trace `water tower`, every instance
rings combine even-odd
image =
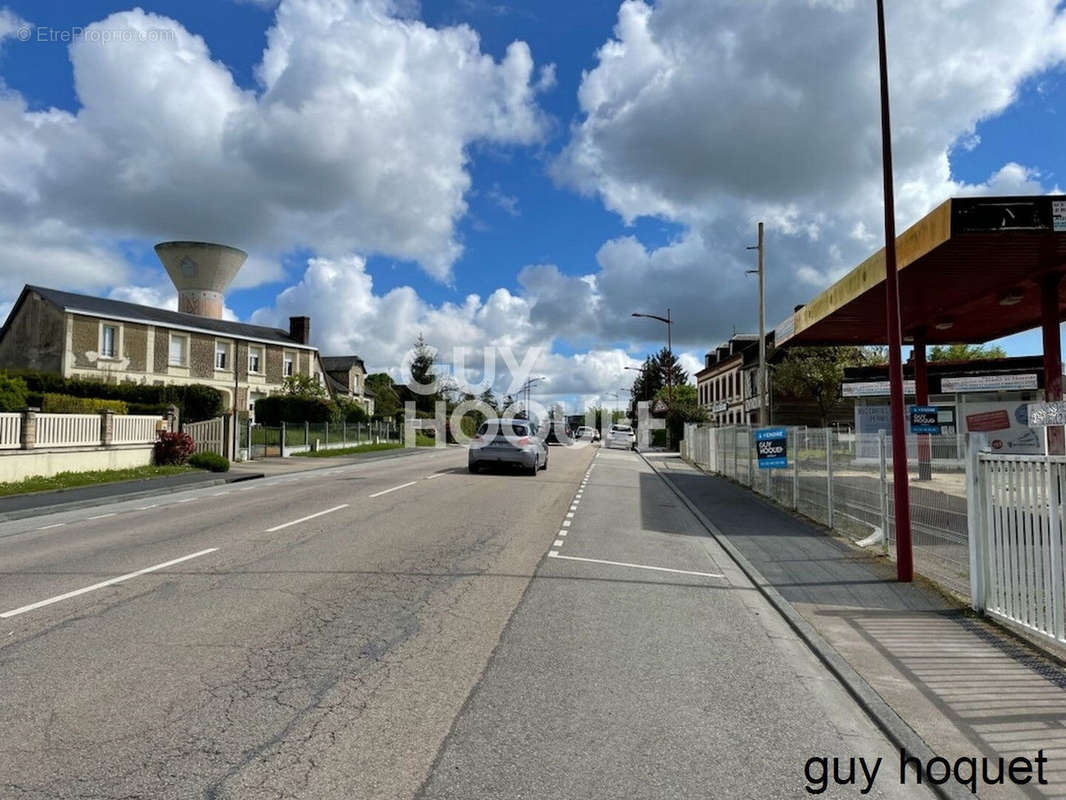
[[[220,244],[186,241],[173,241],[156,244],[154,249],[179,292],[178,311],[221,320],[223,313],[223,293],[245,262],[248,253],[236,248]]]

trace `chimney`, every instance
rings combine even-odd
[[[309,344],[310,332],[310,318],[307,316],[294,316],[289,318],[290,326],[290,338],[301,344]]]
[[[245,252],[229,246],[210,243],[189,241],[171,241],[154,245],[157,255],[167,271],[179,293],[179,311],[220,320],[223,315],[223,293],[243,265],[247,257]]]

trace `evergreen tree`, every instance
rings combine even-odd
[[[434,383],[436,376],[434,369],[437,361],[433,350],[426,342],[421,331],[414,344],[414,350],[415,356],[410,365],[411,376],[414,384],[428,386]],[[423,412],[433,413],[435,402],[440,396],[439,388],[437,392],[429,393],[417,392],[415,397],[416,409]]]

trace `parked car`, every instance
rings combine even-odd
[[[582,440],[597,441],[601,438],[598,430],[590,426],[580,426],[576,433],[576,438]]]
[[[548,465],[548,449],[535,424],[529,420],[504,418],[482,422],[468,451],[468,468],[471,473],[478,473],[482,467],[518,467],[534,477],[540,469],[546,470]]]
[[[561,444],[568,445],[573,443],[573,434],[571,429],[567,423],[559,421],[548,422],[545,440],[546,444]]]
[[[621,447],[627,449],[635,449],[635,435],[632,426],[625,424],[616,423],[611,425],[605,444],[608,448],[615,447]]]

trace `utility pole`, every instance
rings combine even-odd
[[[902,338],[895,237],[893,177],[885,28],[883,0],[877,0],[878,46],[880,81],[885,226],[886,322],[889,353],[890,411],[890,429],[892,440],[894,505],[897,557],[897,579],[901,582],[910,582],[913,578],[913,557],[911,532],[901,347]]]
[[[758,224],[758,245],[746,248],[758,250],[758,265],[757,270],[747,270],[748,275],[756,271],[758,278],[758,288],[759,344],[759,365],[757,375],[757,385],[756,390],[759,396],[759,425],[769,425],[767,410],[767,383],[765,333],[765,292],[764,269],[764,224],[761,220]]]

